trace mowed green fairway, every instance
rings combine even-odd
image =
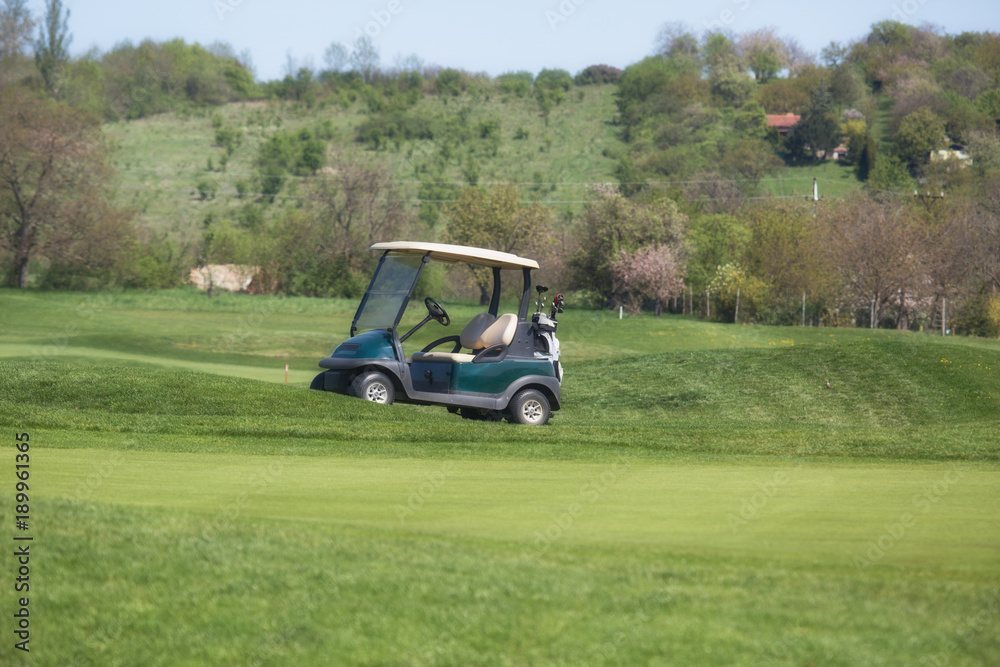
[[[345,336],[351,303],[228,296],[210,301],[187,291],[90,295],[1,292],[0,297],[0,426],[10,434],[1,448],[13,472],[13,433],[31,433],[32,641],[26,664],[524,664],[971,665],[1000,664],[1000,343],[878,331],[750,327],[712,324],[685,318],[611,318],[604,312],[568,311],[560,322],[566,368],[563,410],[543,429],[463,421],[438,408],[398,405],[387,408],[304,389],[317,361]],[[0,490],[0,520],[9,541],[14,532],[13,476]],[[6,619],[16,610],[9,583],[0,601]],[[476,307],[446,304],[458,322]],[[0,650],[5,665],[14,654],[10,640]]]

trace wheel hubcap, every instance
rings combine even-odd
[[[378,403],[384,404],[387,399],[387,392],[386,387],[381,383],[377,382],[370,385],[369,386],[366,393],[367,400]]]
[[[525,402],[522,407],[522,414],[526,421],[534,423],[540,421],[543,415],[543,409],[541,403],[538,401],[533,399]]]

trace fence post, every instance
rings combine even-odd
[[[734,318],[734,323],[739,323],[739,311],[740,301],[741,289],[739,286],[737,292],[737,297],[735,313]]]

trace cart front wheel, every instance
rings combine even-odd
[[[356,397],[383,405],[389,405],[393,403],[395,391],[392,381],[382,373],[376,372],[371,372],[362,374],[355,378],[351,385],[352,393]]]

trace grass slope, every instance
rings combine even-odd
[[[563,409],[544,429],[463,421],[439,408],[396,405],[388,408],[304,388],[318,359],[343,337],[354,308],[348,302],[227,296],[210,300],[188,291],[90,294],[0,292],[0,428],[32,434],[32,519],[39,555],[32,573],[32,664],[698,664],[797,665],[994,664],[1000,661],[998,430],[1000,419],[1000,343],[864,330],[742,327],[672,317],[608,318],[606,313],[570,310],[560,319],[566,366]],[[268,369],[289,362],[304,380],[287,385],[234,376]],[[0,523],[11,526],[14,503],[9,486],[0,490]],[[457,322],[477,311],[474,305],[448,304]],[[12,441],[0,447],[13,460]]]

